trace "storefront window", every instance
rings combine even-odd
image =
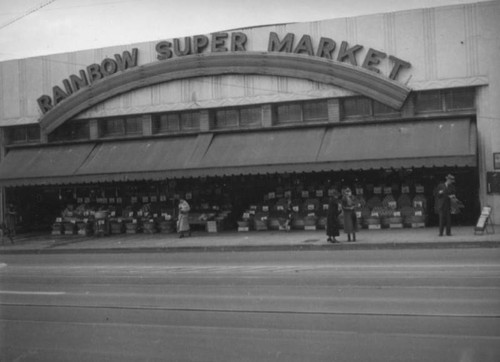
[[[367,98],[361,97],[353,97],[344,99],[342,103],[343,105],[343,112],[345,117],[362,116],[371,116],[371,100]]]
[[[90,138],[90,133],[89,122],[86,120],[81,120],[77,121],[73,121],[67,122],[62,125],[52,132],[48,137],[48,141],[53,142],[71,140],[81,140]]]
[[[328,121],[328,106],[326,100],[320,100],[322,101],[304,102],[303,105],[303,114],[305,122],[316,121]]]

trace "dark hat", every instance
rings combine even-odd
[[[446,180],[447,179],[454,182],[455,181],[455,177],[453,175],[449,174],[446,176]]]

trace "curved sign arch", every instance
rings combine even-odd
[[[198,77],[236,74],[245,75],[265,75],[298,78],[341,87],[368,97],[395,109],[400,109],[408,96],[410,89],[402,84],[365,69],[323,58],[288,53],[233,52],[229,53],[213,53],[192,55],[151,63],[126,70],[112,75],[96,82],[71,95],[41,117],[39,121],[42,131],[48,134],[65,122],[83,111],[113,97],[137,89],[175,80]]]

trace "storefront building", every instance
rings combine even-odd
[[[284,199],[290,198],[298,215],[295,228],[320,227],[326,199],[345,186],[352,187],[361,202],[357,211],[365,227],[398,225],[410,227],[435,225],[433,188],[449,173],[455,174],[458,196],[466,207],[454,218],[457,223],[474,225],[483,206],[491,206],[493,222],[500,224],[500,77],[497,62],[500,56],[500,1],[347,18],[240,29],[210,34],[2,62],[0,66],[0,129],[1,133],[0,172],[2,218],[9,203],[16,206],[20,230],[49,230],[64,210],[74,224],[104,210],[110,218],[120,220],[122,233],[128,220],[141,220],[145,231],[147,221],[155,222],[158,231],[161,223],[175,217],[176,199],[185,197],[191,204],[194,223],[215,220],[224,228],[245,228],[244,220],[253,219],[255,229],[278,228],[277,219]]]

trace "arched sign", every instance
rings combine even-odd
[[[54,108],[45,113],[39,121],[42,131],[48,134],[65,122],[83,111],[111,98],[137,89],[171,81],[188,78],[223,75],[262,75],[287,77],[303,79],[341,87],[368,97],[395,109],[400,109],[408,96],[410,89],[404,85],[394,80],[386,78],[374,72],[348,64],[333,61],[328,59],[297,54],[270,52],[225,52],[190,55],[147,64],[131,68],[108,76],[70,95]]]

